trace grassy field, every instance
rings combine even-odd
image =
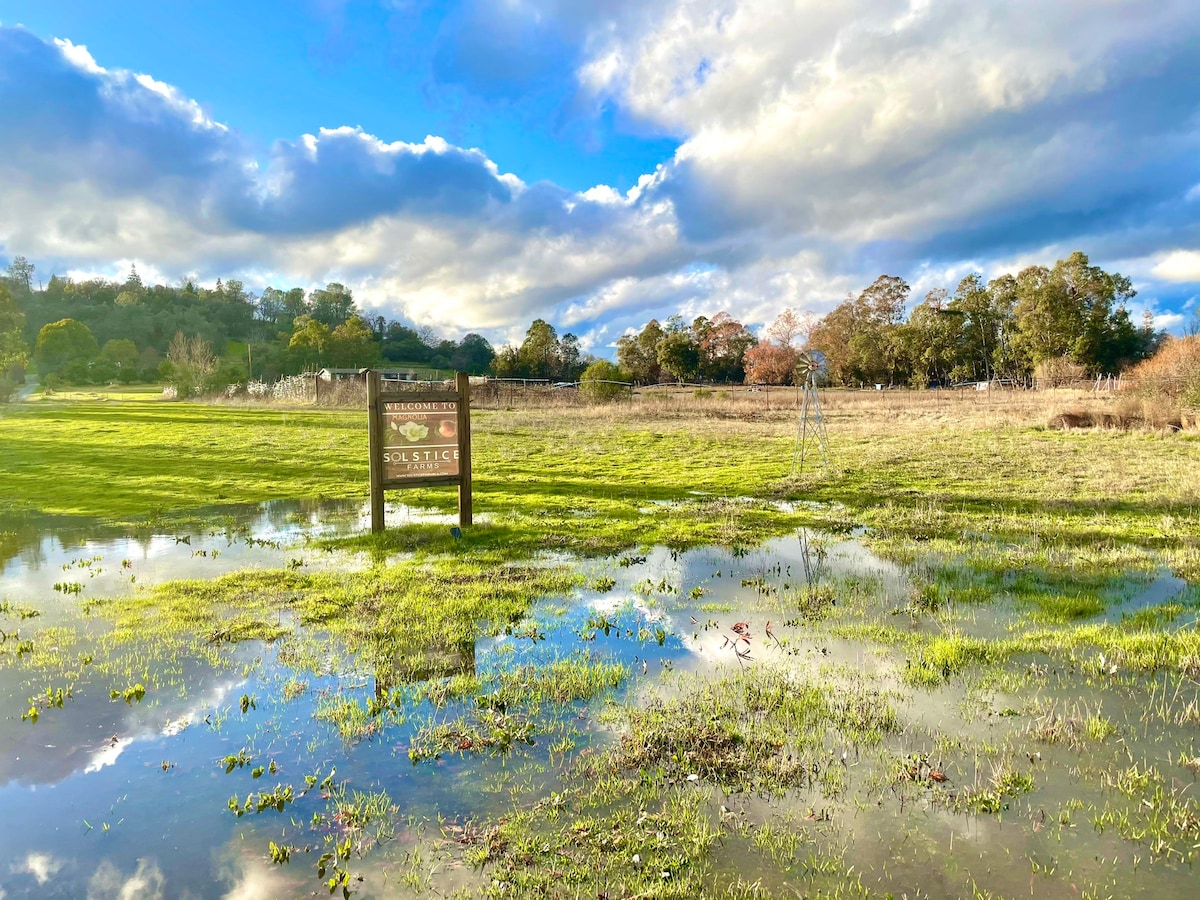
[[[780,566],[740,575],[737,605],[702,602],[716,581],[634,584],[649,608],[685,608],[698,643],[712,627],[737,649],[741,626],[774,640],[771,666],[731,656],[728,670],[652,683],[606,714],[613,745],[573,756],[570,729],[545,732],[559,754],[556,791],[523,802],[524,773],[510,773],[513,809],[455,832],[453,859],[493,873],[480,891],[505,896],[881,896],[924,867],[938,867],[941,896],[1012,896],[1018,879],[989,880],[1004,854],[959,867],[939,856],[959,817],[1010,825],[1031,847],[1051,831],[1068,847],[1050,869],[1041,850],[1011,848],[1039,879],[1033,895],[1127,896],[1119,886],[1142,854],[1163,864],[1137,882],[1141,896],[1179,896],[1176,866],[1200,860],[1200,805],[1185,780],[1200,771],[1200,629],[1200,438],[1194,433],[1047,430],[1045,422],[1068,406],[1116,400],[1053,394],[838,393],[823,395],[832,469],[790,475],[796,425],[793,394],[655,396],[608,407],[477,410],[473,415],[476,525],[457,541],[444,525],[410,524],[382,535],[323,539],[308,550],[366,551],[375,564],[349,571],[249,570],[86,602],[110,627],[94,654],[66,628],[0,650],[0,664],[27,668],[39,695],[91,677],[159,691],[186,655],[219,663],[229,647],[248,641],[280,642],[298,660],[322,656],[298,638],[311,629],[353,655],[390,662],[401,682],[433,651],[507,633],[536,645],[555,624],[524,620],[538,598],[606,591],[656,547],[725,546],[732,562],[763,540],[818,528],[817,560],[848,533],[903,574],[903,597],[888,596],[877,576],[790,575]],[[366,414],[345,410],[191,404],[80,395],[13,406],[0,413],[1,515],[9,520],[44,513],[140,527],[201,520],[214,505],[298,498],[366,498]],[[445,709],[410,745],[412,762],[534,741],[544,698],[586,702],[630,678],[636,664],[584,663],[567,657],[545,670],[519,669],[495,682],[456,678],[375,704],[327,701],[319,714],[350,735],[371,735],[377,717],[411,718],[426,704]],[[912,844],[887,844],[897,856],[866,864],[853,853],[869,808]],[[1121,614],[1122,604],[1167,572],[1185,581],[1165,602]],[[391,493],[392,501],[452,510],[453,490]],[[588,644],[618,625],[594,614],[576,639]],[[1102,837],[1112,863],[1076,829],[1080,819]],[[652,648],[656,633],[643,622],[630,630]],[[438,888],[425,868],[411,886]],[[1069,773],[1074,798],[1058,790]]]
[[[1113,538],[1163,542],[1198,530],[1200,435],[1103,431],[1057,432],[1044,429],[1045,420],[1072,399],[1026,394],[991,396],[870,393],[826,395],[825,404],[835,478],[812,473],[790,480],[796,416],[785,393],[769,408],[760,395],[718,398],[671,397],[609,407],[476,412],[473,419],[477,509],[494,522],[534,530],[526,540],[566,541],[569,546],[602,549],[646,543],[689,539],[690,528],[667,512],[649,519],[637,511],[648,503],[693,500],[702,492],[715,514],[726,498],[795,499],[840,504],[852,523],[893,529],[950,532],[973,526],[989,531],[1042,534],[1088,542]],[[145,393],[136,400],[52,398],[8,408],[0,418],[0,453],[6,476],[0,503],[50,513],[129,521],[148,516],[171,516],[210,505],[282,498],[365,497],[367,480],[365,415],[354,411],[187,404],[153,401]],[[452,491],[392,494],[392,499],[450,508]],[[696,539],[713,538],[710,525]]]

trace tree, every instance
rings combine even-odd
[[[554,378],[564,381],[575,381],[586,366],[581,363],[582,353],[577,336],[571,333],[567,333],[560,339],[557,356],[558,363]]]
[[[700,359],[699,370],[702,377],[711,381],[740,382],[745,378],[743,358],[747,350],[757,344],[757,340],[742,323],[735,320],[727,312],[721,311],[710,320],[699,317],[693,324],[693,339],[697,345]]]
[[[281,319],[287,322],[293,322],[296,318],[308,314],[312,311],[302,288],[294,288],[287,291],[282,300],[283,307]]]
[[[560,370],[560,345],[556,331],[550,324],[539,318],[535,320],[527,331],[525,338],[517,352],[517,356],[521,377],[550,379],[556,377]]]
[[[991,354],[992,374],[1012,378],[1016,378],[1027,374],[1027,368],[1023,364],[1021,355],[1015,343],[1018,328],[1015,313],[1017,299],[1016,280],[1012,275],[1006,273],[987,283],[987,290],[997,321],[996,336],[997,342]]]
[[[198,335],[188,336],[178,331],[168,346],[167,363],[167,382],[174,386],[177,399],[186,399],[199,393],[208,386],[208,381],[217,369],[217,361],[213,354],[211,344]]]
[[[782,347],[794,347],[803,342],[799,340],[802,336],[807,337],[816,321],[814,314],[807,310],[797,313],[790,308],[785,308],[767,329],[767,337]]]
[[[1125,302],[1136,294],[1129,279],[1117,273],[1109,273],[1091,264],[1086,254],[1076,251],[1050,269],[1043,266],[1031,266],[1019,273],[1016,280],[1016,315],[1018,331],[1013,344],[1031,366],[1050,359],[1066,358],[1084,367],[1091,375],[1108,370],[1122,362],[1114,355],[1114,346],[1129,342]]]
[[[582,372],[580,380],[580,390],[591,400],[599,402],[609,402],[626,397],[626,388],[624,384],[613,382],[628,382],[628,375],[615,364],[606,360],[595,360]]]
[[[700,363],[700,352],[689,333],[681,331],[671,331],[658,344],[658,361],[663,372],[681,382],[693,380],[697,377]]]
[[[798,353],[792,346],[771,342],[763,342],[747,351],[744,358],[745,380],[753,384],[785,384],[792,380],[798,359]]]
[[[309,303],[312,318],[331,329],[344,322],[356,311],[351,291],[340,283],[328,283],[324,289],[315,290],[310,294]]]
[[[866,320],[879,326],[896,325],[903,320],[910,287],[903,279],[896,276],[881,275],[859,295],[859,302],[864,308]]]
[[[285,320],[284,314],[285,304],[285,293],[269,285],[263,291],[255,307],[254,318],[258,321],[275,325]],[[292,322],[300,313],[285,319]]]
[[[382,343],[382,350],[385,358],[392,361],[410,363],[427,363],[432,355],[430,346],[423,341],[416,330],[408,327],[399,322],[393,321],[386,326]]]
[[[144,285],[142,280],[136,269],[136,265],[132,264],[124,286],[124,290],[138,294],[144,291]]]
[[[23,256],[19,255],[13,258],[7,269],[7,280],[13,293],[18,296],[27,296],[32,293],[33,274],[36,267]]]
[[[786,307],[766,330],[767,340],[748,349],[743,358],[746,382],[757,384],[784,384],[792,382],[799,355],[796,344],[801,336],[807,336],[814,327],[816,320],[812,313],[806,312],[798,313]]]
[[[487,373],[496,354],[491,345],[486,339],[476,333],[469,333],[463,338],[450,358],[451,367],[458,371],[463,371],[473,375],[482,375]]]
[[[343,323],[334,328],[327,341],[327,364],[337,367],[354,367],[359,368],[376,366],[381,360],[380,348],[369,325],[361,316],[353,315]]]
[[[113,364],[118,370],[132,369],[136,371],[138,360],[138,351],[134,341],[127,339],[114,339],[106,342],[100,352],[100,359]]]
[[[641,384],[656,384],[661,378],[661,367],[658,361],[658,345],[666,334],[656,319],[651,319],[637,335],[624,335],[617,342],[617,355],[620,366],[634,382]]]
[[[307,315],[296,318],[294,325],[294,330],[288,341],[288,348],[307,370],[321,366],[329,348],[331,335],[330,330],[326,325]]]
[[[497,378],[515,378],[522,377],[520,373],[520,362],[516,348],[511,346],[504,346],[496,355],[491,364],[492,370]]]
[[[24,316],[14,300],[7,284],[0,282],[0,402],[7,401],[17,383],[23,380],[23,369],[28,359],[28,349],[23,336]]]
[[[910,383],[915,387],[927,387],[932,383],[944,384],[951,380],[951,372],[958,363],[959,340],[963,314],[946,306],[946,290],[936,289],[929,292],[925,301],[914,308],[907,322],[896,327],[895,340],[910,376]]]
[[[1006,340],[1006,332],[1011,332],[1011,311],[998,302],[1000,296],[985,286],[980,275],[972,273],[961,280],[945,310],[958,317],[955,355],[951,369],[953,380],[960,381],[969,379],[990,380],[997,369],[998,354]]]
[[[86,366],[98,355],[99,347],[95,338],[87,326],[73,319],[67,318],[44,326],[39,332],[34,352],[34,358],[40,374],[45,377],[62,373],[69,368],[72,377],[77,376],[81,369],[86,375]]]
[[[831,379],[844,384],[859,382],[892,382],[904,379],[902,347],[895,333],[898,323],[902,321],[909,290],[908,284],[896,276],[880,276],[857,297],[851,295],[813,327],[809,336],[809,345],[822,351],[829,363]]]

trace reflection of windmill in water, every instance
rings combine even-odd
[[[817,385],[828,369],[826,357],[819,350],[809,350],[801,353],[796,369],[796,377],[803,379],[803,396],[792,463],[791,475],[803,474],[806,461],[814,461],[818,454],[825,473],[829,474],[829,457],[826,432]]]

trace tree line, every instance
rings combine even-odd
[[[422,366],[515,378],[575,382],[593,365],[592,376],[645,384],[664,381],[780,384],[794,382],[800,353],[818,350],[827,363],[827,380],[844,385],[880,383],[921,387],[997,378],[1024,380],[1036,373],[1064,370],[1077,374],[1115,373],[1152,356],[1164,338],[1148,315],[1136,326],[1126,304],[1136,294],[1128,277],[1093,266],[1083,252],[1077,252],[1049,267],[1036,265],[986,281],[976,273],[963,278],[953,290],[935,289],[909,311],[911,288],[901,277],[884,275],[822,317],[786,309],[759,337],[725,311],[687,321],[677,314],[662,323],[654,319],[616,341],[617,366],[583,352],[575,334],[560,334],[544,319],[533,320],[521,344],[494,349],[483,336],[468,333],[460,342],[440,338],[430,329],[362,314],[347,287],[334,282],[316,290],[266,288],[257,296],[236,279],[219,280],[209,289],[185,280],[177,285],[144,285],[134,267],[124,281],[97,279],[76,281],[58,276],[34,288],[34,265],[17,256],[0,282],[0,396],[20,379],[21,368],[31,357],[43,377],[78,383],[161,379],[168,346],[179,335],[218,347],[210,378],[214,383],[273,378],[323,367]]]
[[[759,339],[725,313],[697,319],[689,326],[676,315],[664,326],[652,319],[640,332],[624,335],[617,343],[617,357],[625,376],[643,384],[663,380],[744,381],[778,385],[795,381],[801,352],[817,351],[825,364],[827,382],[842,385],[881,384],[926,387],[998,378],[1016,381],[1063,372],[1079,376],[1119,372],[1154,355],[1164,338],[1147,312],[1138,326],[1132,322],[1126,303],[1136,295],[1129,278],[1091,265],[1085,253],[1077,252],[1049,267],[1037,265],[986,282],[976,273],[962,279],[952,293],[942,288],[932,290],[909,312],[911,288],[901,277],[882,275],[858,295],[853,294],[823,317],[786,308]]]
[[[23,367],[32,359],[42,378],[78,384],[161,380],[170,343],[179,335],[205,342],[214,348],[217,361],[211,381],[229,383],[250,378],[266,380],[323,367],[414,366],[482,374],[488,372],[495,354],[487,339],[470,333],[460,341],[442,339],[430,327],[414,327],[359,311],[350,289],[336,282],[314,290],[265,288],[259,296],[247,290],[240,279],[220,279],[209,289],[186,279],[176,285],[145,285],[134,266],[123,281],[103,279],[74,280],[54,274],[44,286],[35,282],[35,265],[18,255],[0,280],[0,375],[10,385],[21,379]]]
[[[857,296],[850,296],[811,328],[807,344],[826,356],[831,381],[842,384],[879,383],[920,387],[997,378],[1023,380],[1034,374],[1065,370],[1082,375],[1115,374],[1153,355],[1163,340],[1163,333],[1155,330],[1149,313],[1135,326],[1125,303],[1136,295],[1129,278],[1091,265],[1085,253],[1077,252],[1049,267],[1037,265],[984,282],[979,274],[966,275],[952,292],[935,288],[905,317],[910,291],[908,284],[895,276],[882,276]]]

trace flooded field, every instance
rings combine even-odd
[[[657,546],[588,559],[557,550],[523,563],[484,560],[478,582],[492,612],[465,623],[452,618],[456,590],[469,576],[440,570],[438,558],[363,550],[355,540],[367,523],[362,503],[275,503],[199,511],[187,527],[124,529],[26,514],[0,522],[0,897],[201,898],[475,896],[620,897],[632,896],[1195,897],[1200,889],[1200,646],[1196,630],[1197,588],[1160,563],[1075,577],[1050,564],[992,565],[1033,551],[983,535],[956,548],[895,544],[882,534],[801,530],[758,544],[678,550]],[[404,619],[389,623],[379,595],[424,590],[412,570],[436,586]],[[395,505],[389,523],[449,529],[449,517]]]

